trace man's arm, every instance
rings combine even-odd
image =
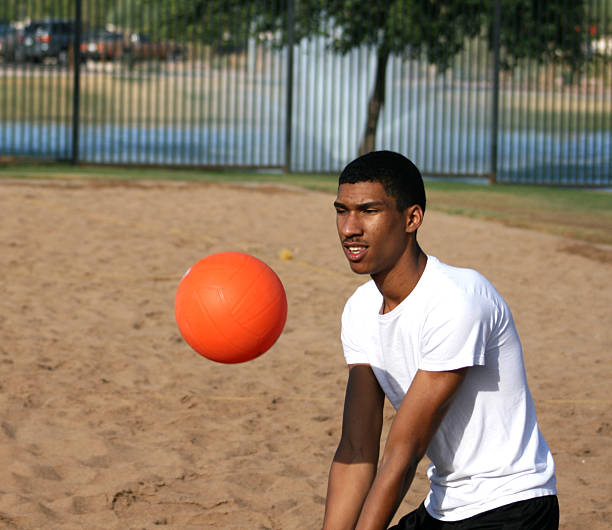
[[[418,371],[400,406],[391,426],[380,467],[364,504],[356,528],[358,530],[379,530],[386,529],[410,484],[414,476],[417,466],[442,420],[454,394],[465,377],[467,368],[458,370],[438,372]]]
[[[370,366],[361,364],[350,366],[345,399],[341,439],[330,470],[323,529],[330,530],[354,529],[364,501],[375,477],[378,463],[380,441],[383,419],[384,394]]]

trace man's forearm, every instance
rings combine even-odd
[[[358,519],[365,499],[375,478],[379,458],[380,442],[383,420],[384,395],[370,365],[350,365],[346,392],[342,426],[342,435],[330,471],[323,529],[328,530],[353,530]]]
[[[335,459],[330,469],[323,530],[339,530],[348,529],[353,530],[357,522],[363,504],[376,474],[376,465],[368,462],[343,463]]]
[[[416,464],[408,466],[401,471],[403,467],[392,469],[385,469],[383,464],[370,490],[362,508],[356,529],[371,530],[382,530],[386,529],[413,481],[416,469]]]

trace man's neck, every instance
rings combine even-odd
[[[425,269],[427,261],[427,256],[417,244],[415,248],[403,255],[394,268],[388,271],[372,276],[379,290],[383,296],[383,302],[382,313],[387,313],[393,310],[398,305],[413,291],[420,279]]]

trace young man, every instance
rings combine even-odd
[[[400,154],[382,150],[364,155],[346,166],[340,176],[336,207],[338,233],[346,256],[354,273],[371,275],[371,280],[358,288],[346,304],[342,318],[342,344],[349,369],[341,439],[330,470],[324,524],[324,530],[359,529],[386,529],[411,483],[419,461],[426,453],[431,462],[428,472],[431,488],[422,506],[404,517],[394,529],[557,529],[559,517],[553,457],[537,425],[534,404],[527,385],[521,346],[510,310],[496,289],[477,271],[452,267],[423,252],[416,238],[426,208],[423,180],[415,165]],[[378,461],[385,394],[397,410],[379,466]]]

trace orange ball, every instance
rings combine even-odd
[[[285,325],[287,314],[287,299],[282,283],[274,271],[262,261],[248,254],[237,252],[223,252],[207,256],[189,269],[179,284],[175,299],[175,317],[181,334],[187,343],[198,353],[211,360],[224,363],[240,363],[256,358],[269,350],[279,337]]]

